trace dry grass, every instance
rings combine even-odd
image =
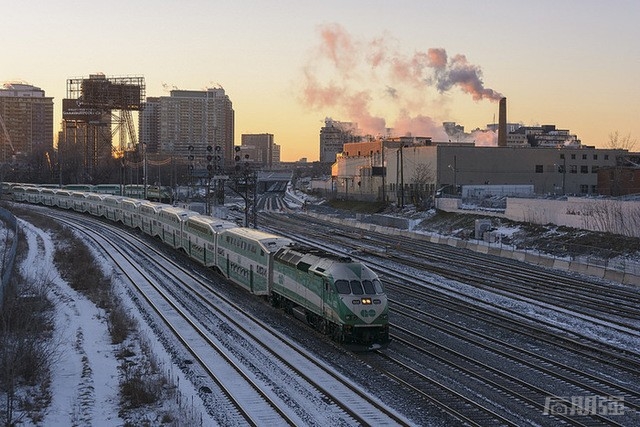
[[[51,365],[56,352],[55,343],[51,341],[55,313],[52,305],[47,296],[47,289],[51,284],[43,282],[28,282],[15,271],[13,280],[6,289],[4,303],[0,316],[0,385],[1,405],[0,421],[1,425],[13,425],[18,421],[15,414],[28,412],[32,421],[37,423],[51,398],[49,388]]]

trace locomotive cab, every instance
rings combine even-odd
[[[388,332],[388,301],[381,282],[375,273],[363,264],[349,261],[333,265],[331,272],[333,282],[327,297],[328,300],[334,299],[340,315],[343,338],[345,342],[367,345],[374,344],[386,345],[389,341]]]

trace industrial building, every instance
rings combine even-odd
[[[532,186],[534,194],[573,195],[600,195],[598,187],[598,172],[600,168],[614,167],[626,151],[614,149],[598,149],[591,147],[570,148],[564,147],[477,147],[472,144],[436,143],[425,140],[410,144],[400,143],[396,140],[379,140],[374,142],[347,144],[331,170],[335,197],[365,200],[385,200],[404,204],[432,198],[437,194],[460,195],[462,186],[492,185],[497,186]]]
[[[473,142],[434,142],[429,138],[408,137],[380,140],[368,143],[346,143],[332,168],[332,190],[336,197],[371,201],[378,200],[393,202],[403,205],[407,203],[424,204],[440,195],[460,196],[464,186],[477,188],[492,186],[504,195],[507,187],[525,189],[535,194],[556,195],[597,195],[601,193],[598,187],[598,171],[603,168],[615,167],[622,158],[629,154],[626,150],[612,149],[598,149],[581,145],[580,140],[567,130],[558,130],[553,124],[537,127],[516,127],[507,123],[506,108],[506,98],[501,98],[500,103],[499,123],[491,132],[497,131],[497,145],[476,146]],[[444,126],[449,134],[465,140],[464,128],[448,121]]]

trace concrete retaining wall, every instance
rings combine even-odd
[[[640,202],[602,199],[591,199],[575,197],[569,197],[565,200],[556,200],[513,198],[508,198],[505,213],[505,217],[511,220],[521,222],[528,222],[543,225],[550,223],[580,229],[604,232],[634,237],[640,237]]]

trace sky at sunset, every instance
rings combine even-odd
[[[326,117],[358,123],[359,128],[375,136],[393,129],[392,135],[432,136],[436,141],[445,139],[441,123],[454,120],[468,131],[493,123],[498,117],[498,98],[507,97],[508,121],[532,126],[552,123],[577,135],[584,144],[605,148],[613,131],[637,139],[636,150],[640,150],[640,1],[634,0],[475,1],[379,0],[308,1],[182,0],[112,0],[107,2],[4,0],[0,20],[0,82],[24,82],[41,88],[54,98],[54,131],[59,131],[67,79],[103,73],[107,76],[145,76],[146,96],[169,96],[169,89],[203,90],[209,87],[223,87],[233,103],[235,114],[235,140],[238,145],[242,133],[271,133],[282,149],[281,160],[319,159],[319,133]]]

